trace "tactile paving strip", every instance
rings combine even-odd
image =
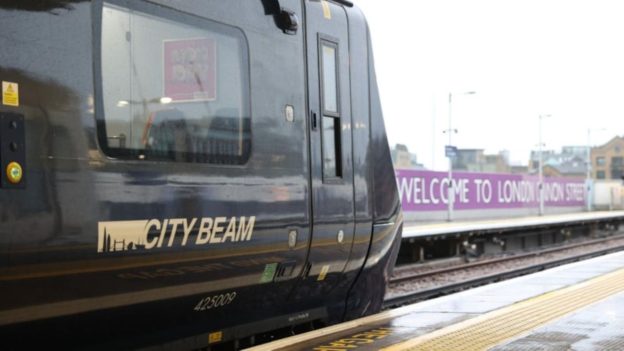
[[[553,321],[579,309],[604,299],[614,294],[624,291],[624,268],[573,286],[547,293],[480,316],[455,325],[444,328],[437,331],[384,349],[386,351],[445,350],[487,350],[505,341],[519,336],[540,326]]]

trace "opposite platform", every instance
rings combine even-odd
[[[405,223],[403,230],[403,239],[408,238],[423,237],[475,232],[486,232],[527,228],[526,229],[554,225],[573,224],[611,220],[624,219],[624,211],[602,211],[598,212],[588,212],[564,214],[537,216],[523,217],[487,220],[434,223],[421,224]]]

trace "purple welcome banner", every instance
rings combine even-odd
[[[526,175],[483,173],[453,172],[454,194],[454,209],[462,210],[535,207],[539,207],[539,198],[538,177]],[[448,205],[448,173],[444,172],[405,170],[397,169],[396,174],[398,187],[404,211],[429,211],[446,210]],[[585,187],[583,178],[544,178],[544,206],[583,206],[585,202]]]

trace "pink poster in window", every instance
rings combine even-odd
[[[167,40],[163,42],[164,66],[164,96],[171,98],[173,102],[188,101],[216,100],[216,44],[213,38],[199,38],[196,39]]]

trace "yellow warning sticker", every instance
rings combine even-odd
[[[323,13],[325,18],[331,20],[331,11],[329,3],[325,0],[321,0],[321,4],[323,9]]]
[[[330,267],[329,265],[324,265],[321,269],[321,270],[317,279],[317,281],[322,281],[325,279]]]
[[[3,105],[12,106],[19,106],[19,88],[17,83],[12,82],[8,82],[2,81],[2,101]]]
[[[222,341],[223,337],[223,332],[221,331],[217,332],[214,332],[209,334],[209,344],[210,344]]]

